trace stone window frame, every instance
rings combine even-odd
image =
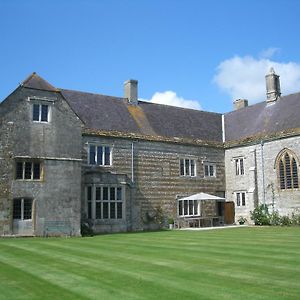
[[[180,157],[179,160],[179,175],[182,177],[190,177],[192,178],[197,177],[197,160],[193,157]]]
[[[210,162],[206,161],[208,162],[203,162],[203,166],[204,178],[216,178],[217,176],[217,172],[216,163]],[[211,166],[213,168],[213,172],[211,175]]]
[[[241,157],[234,157],[233,160],[234,160],[235,174],[237,176],[244,176],[245,174],[245,157],[243,156],[239,156]]]
[[[247,191],[241,190],[240,191],[236,191],[234,192],[235,198],[235,205],[238,209],[239,208],[247,207]],[[243,196],[244,194],[244,198]]]
[[[52,120],[52,107],[55,101],[54,99],[38,97],[29,97],[28,100],[30,101],[31,107],[31,120],[33,123],[50,124]],[[42,120],[42,114],[43,106],[46,107],[47,107],[47,116],[46,120]],[[38,119],[34,119],[34,109],[37,105],[39,106],[38,111]]]
[[[277,174],[278,189],[280,191],[299,190],[299,160],[296,154],[291,150],[287,148],[285,148],[279,152],[275,160],[275,164],[274,168],[276,168]]]
[[[16,220],[32,220],[33,218],[33,199],[31,198],[25,197],[22,197],[18,198],[14,198],[13,201],[13,219]],[[29,206],[28,204],[27,202],[29,202]],[[30,217],[29,215],[30,213]]]
[[[89,184],[85,186],[86,213],[88,219],[93,220],[105,220],[123,221],[125,218],[125,205],[126,201],[125,196],[125,188],[123,185],[113,184]],[[107,190],[107,199],[105,199],[104,194],[104,190]],[[105,211],[104,207],[107,207],[107,218],[106,216]],[[114,188],[114,195],[112,198],[111,192]],[[112,217],[111,215],[114,210],[114,216]],[[121,190],[121,194],[117,193]],[[100,188],[100,195],[98,192]]]
[[[88,143],[88,147],[87,154],[88,165],[92,166],[111,167],[113,164],[113,146],[109,144],[95,143]],[[95,155],[94,160],[95,158],[95,163],[91,163],[91,154],[90,147],[93,146],[95,147]],[[105,148],[109,148],[109,164],[106,164],[105,152]],[[99,153],[98,148],[100,148],[101,146],[102,152],[102,156],[101,163],[98,163],[98,155]]]
[[[44,170],[43,162],[39,159],[24,159],[16,158],[15,161],[15,174],[14,179],[18,181],[41,181],[43,180]],[[36,168],[36,167],[38,164],[38,172]],[[22,174],[19,174],[19,171],[21,171]],[[29,166],[30,164],[30,170],[28,170]],[[21,170],[18,170],[20,168],[21,166]],[[29,173],[28,171],[30,171],[30,175]]]

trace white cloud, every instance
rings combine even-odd
[[[250,103],[262,101],[266,98],[265,81],[265,76],[269,71],[272,66],[278,75],[280,75],[281,87],[281,91],[283,95],[295,92],[300,90],[300,64],[293,62],[283,63],[265,58],[261,58],[257,59],[251,56],[239,57],[241,56],[236,56],[220,63],[217,69],[217,73],[214,78],[214,82],[234,99],[243,98],[248,99]]]
[[[200,110],[201,109],[201,105],[195,100],[188,100],[178,96],[177,95],[174,91],[167,91],[163,92],[156,92],[149,101],[153,103],[163,104],[168,105],[186,108],[196,109]]]
[[[280,48],[273,47],[269,47],[271,48],[266,49],[261,52],[259,56],[262,58],[270,59],[272,57],[276,54],[280,52]]]

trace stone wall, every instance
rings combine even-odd
[[[1,124],[0,129],[1,144],[0,148],[1,178],[5,178],[1,182],[0,191],[1,207],[1,217],[5,216],[5,222],[0,229],[0,233],[10,234],[14,232],[12,218],[13,199],[27,197],[34,200],[34,211],[33,222],[34,234],[39,235],[45,234],[45,223],[52,235],[59,235],[62,228],[69,234],[76,235],[80,234],[81,152],[81,129],[82,123],[59,93],[42,91],[20,87],[0,105]],[[15,180],[15,165],[16,159],[26,160],[37,159],[41,162],[43,175],[40,180]],[[49,123],[38,123],[32,121],[32,103],[28,97],[46,98],[52,100],[51,109],[51,119]]]
[[[84,136],[83,141],[83,162],[85,170],[93,168],[114,174],[122,174],[127,178],[129,182],[127,186],[130,191],[131,197],[131,223],[129,227],[133,230],[154,229],[160,225],[157,224],[158,214],[162,213],[163,217],[164,224],[168,217],[176,217],[177,213],[177,204],[176,199],[181,196],[186,196],[201,192],[218,195],[222,195],[225,189],[224,150],[221,148],[215,148],[169,143],[158,142],[138,141],[120,138],[112,138],[92,136]],[[91,167],[87,165],[88,143],[95,143],[109,145],[113,148],[112,166],[96,167]],[[179,163],[180,158],[187,158],[194,159],[196,163],[197,177],[186,177],[180,176]],[[216,177],[204,177],[204,162],[216,163]],[[85,200],[83,195],[82,202],[84,206]],[[133,156],[133,171],[132,168],[132,154]]]
[[[292,137],[270,141],[266,141],[261,144],[226,149],[225,154],[226,184],[227,200],[236,202],[235,196],[235,192],[240,191],[247,191],[246,207],[236,207],[236,220],[241,216],[246,217],[250,222],[250,212],[259,204],[267,204],[270,211],[277,210],[282,215],[286,215],[300,209],[300,190],[281,190],[279,184],[275,162],[278,154],[285,148],[289,149],[295,153],[300,159],[300,137]],[[234,157],[244,157],[245,167],[245,176],[240,176],[235,175]]]

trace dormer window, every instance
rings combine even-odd
[[[34,97],[29,97],[28,101],[30,102],[31,106],[31,120],[36,123],[50,123],[51,119],[52,107],[56,100],[57,99],[52,98],[48,98],[38,97],[32,96]]]
[[[49,105],[45,104],[39,104],[35,103],[33,104],[32,115],[32,120],[36,122],[44,122],[48,123],[49,121]]]

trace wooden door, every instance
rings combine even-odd
[[[224,209],[224,220],[225,224],[229,225],[234,223],[235,215],[235,207],[234,202],[225,202]]]

